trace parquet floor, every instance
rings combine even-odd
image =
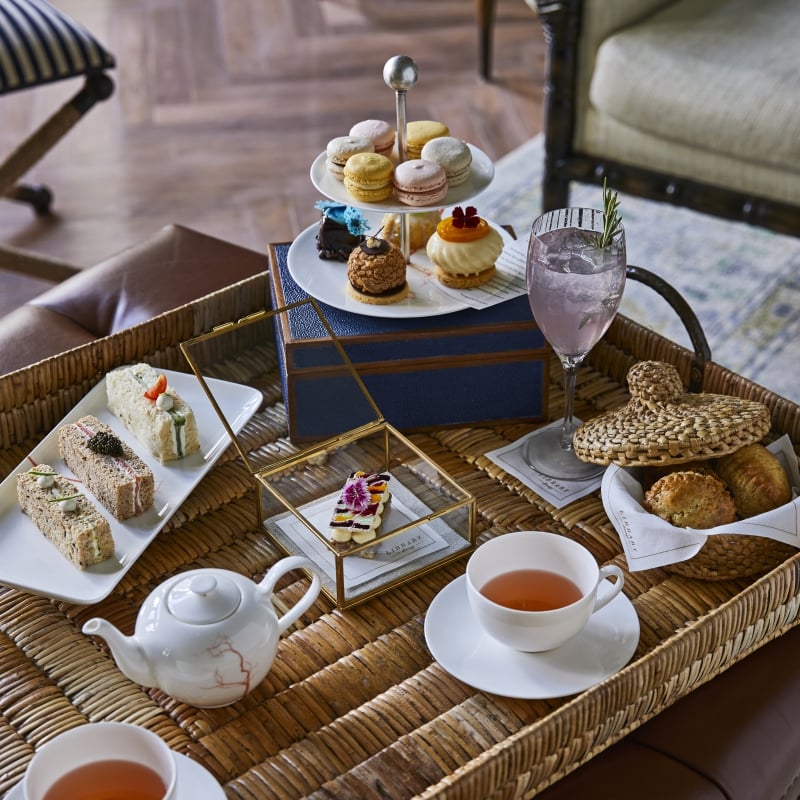
[[[0,201],[0,242],[54,256],[85,268],[175,222],[263,251],[270,241],[287,241],[318,218],[312,205],[320,196],[309,181],[309,166],[331,137],[346,133],[352,123],[365,117],[395,118],[395,96],[382,80],[382,67],[389,56],[403,53],[415,59],[419,72],[418,84],[407,94],[408,118],[443,119],[455,133],[497,159],[542,129],[544,42],[539,22],[523,0],[498,0],[492,82],[478,76],[478,36],[473,0],[102,0],[55,0],[55,4],[86,25],[117,57],[115,96],[91,111],[32,171],[28,178],[49,184],[55,194],[54,215],[37,219],[28,207]],[[76,84],[64,82],[0,99],[0,148],[5,154],[35,125],[75,91]],[[10,282],[0,285],[6,305],[19,301]]]

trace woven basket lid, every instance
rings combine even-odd
[[[613,463],[622,466],[667,465],[719,457],[763,438],[771,427],[770,412],[762,403],[731,396],[706,393],[687,394],[677,371],[672,365],[656,361],[644,361],[631,366],[627,377],[631,398],[625,406],[587,421],[576,430],[573,439],[576,454],[581,460],[604,465]]]

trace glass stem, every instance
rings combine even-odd
[[[572,436],[576,427],[573,418],[574,400],[576,381],[576,374],[579,363],[569,359],[564,359],[562,362],[564,373],[565,386],[564,384],[565,400],[564,415],[561,430],[561,437],[559,443],[560,448],[566,451],[573,451]]]

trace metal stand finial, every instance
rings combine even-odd
[[[407,156],[406,120],[406,95],[408,90],[415,85],[418,75],[417,67],[414,60],[407,56],[399,55],[391,58],[384,64],[383,75],[385,83],[396,92],[396,132],[397,150],[399,162],[405,161]],[[401,243],[401,250],[408,263],[410,256],[410,215],[406,213],[401,215],[400,237]]]

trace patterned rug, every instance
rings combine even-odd
[[[625,227],[629,262],[657,273],[679,291],[697,314],[710,345],[713,360],[793,401],[800,402],[800,238],[778,235],[741,223],[733,223],[687,210],[620,194],[621,213]],[[480,213],[500,223],[513,225],[518,237],[526,236],[541,207],[540,183],[543,158],[543,136],[537,136],[497,162],[494,182],[475,201]],[[625,315],[685,346],[691,345],[678,317],[660,296],[641,284],[632,281],[627,284],[621,310]],[[571,205],[601,207],[601,189],[575,183],[570,198]]]

